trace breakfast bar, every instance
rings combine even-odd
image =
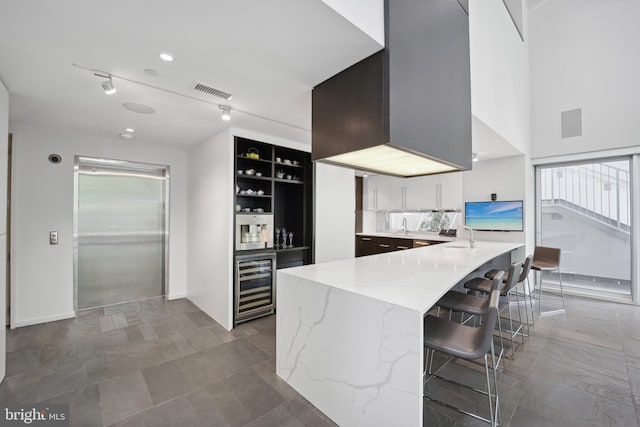
[[[421,426],[422,422],[423,317],[445,293],[466,279],[493,268],[506,268],[511,261],[522,258],[523,243],[478,241],[475,248],[470,248],[468,241],[457,241],[421,248],[280,270],[277,274],[276,374],[340,426]]]

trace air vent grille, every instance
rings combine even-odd
[[[208,85],[201,82],[195,82],[194,90],[201,92],[221,98],[227,100],[231,100],[232,96],[231,94],[222,90],[214,88]]]

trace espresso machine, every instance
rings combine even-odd
[[[237,215],[236,220],[236,250],[251,250],[273,248],[273,214],[267,214],[265,215]]]

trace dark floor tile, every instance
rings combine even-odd
[[[104,424],[108,425],[125,419],[135,414],[151,408],[153,404],[147,389],[145,381],[142,375],[138,370],[130,373],[106,379],[98,383],[101,402],[101,414]]]
[[[189,318],[199,327],[208,326],[214,326],[217,322],[210,317],[205,313],[201,311],[194,311],[189,313],[188,314]]]
[[[543,357],[535,371],[540,376],[553,380],[562,379],[562,383],[573,388],[594,394],[601,397],[614,400],[629,405],[633,405],[633,402],[628,375],[620,374],[616,375],[604,374],[596,370],[583,368],[574,364],[569,360],[562,361],[555,359],[548,360]]]
[[[48,401],[48,403],[57,404],[69,404],[70,426],[86,427],[90,427],[94,426],[98,427],[103,425],[100,404],[100,393],[98,384],[91,384],[74,391],[56,396]]]
[[[632,426],[637,424],[637,418],[633,407],[587,392],[576,389],[564,384],[561,377],[556,381],[540,377],[532,380],[522,398],[520,405],[543,414],[553,413],[562,413],[564,417],[583,421],[586,424],[591,423],[601,426]]]
[[[10,403],[32,403],[38,401],[38,394],[40,389],[41,379],[41,375],[34,373],[29,373],[5,378],[2,384],[3,386],[7,386],[11,392],[8,396],[13,396],[14,400]]]
[[[300,420],[305,427],[329,427],[337,425],[331,421],[331,420],[302,398],[298,398],[287,401],[283,406],[287,409],[290,414]]]
[[[278,406],[264,415],[246,425],[246,427],[305,427],[305,425],[298,419],[291,415],[291,413],[283,406]]]
[[[129,344],[128,342],[127,335],[123,329],[114,329],[109,331],[96,333],[93,334],[93,341],[94,351],[97,353],[101,353],[119,346],[125,346]]]
[[[139,342],[144,341],[144,338],[140,329],[137,325],[131,325],[124,328],[125,334],[126,332],[127,339],[130,344],[138,343]]]
[[[199,419],[195,410],[186,396],[182,396],[153,407],[141,414],[145,426],[164,427],[189,427],[210,426],[213,425],[209,423],[203,424]]]
[[[208,327],[201,327],[196,329],[187,329],[182,331],[183,336],[194,349],[199,350],[204,350],[226,343]]]
[[[47,400],[54,396],[68,392],[83,387],[87,381],[87,372],[85,360],[81,359],[68,363],[57,368],[58,372],[42,377],[40,387],[38,394],[38,401]]]
[[[210,384],[206,387],[200,388],[188,394],[187,398],[195,410],[199,418],[203,424],[219,427],[235,427],[244,426],[253,419],[253,415],[238,401],[234,395],[225,384],[220,382]]]
[[[298,393],[282,379],[276,375],[275,366],[275,359],[268,359],[252,366],[251,369],[255,373],[272,387],[287,400],[291,400],[299,397]]]
[[[114,313],[112,316],[113,321],[115,329],[127,328],[125,327],[129,326],[128,321],[126,315],[122,312],[117,312],[119,313]]]
[[[554,426],[561,427],[596,427],[597,425],[574,418],[562,416],[561,412],[557,412],[552,410],[535,410],[525,407],[519,406],[509,424],[510,427],[550,427]]]
[[[286,401],[275,389],[259,377],[250,372],[243,372],[232,375],[223,381],[229,388],[234,395],[251,413],[254,417],[258,417],[270,411]]]
[[[191,386],[181,373],[176,361],[171,361],[143,370],[142,373],[149,393],[154,405],[164,402],[186,393],[192,390]]]
[[[171,339],[182,356],[186,356],[198,352],[187,340],[181,333],[175,333],[171,335]]]

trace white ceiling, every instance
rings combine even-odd
[[[312,87],[382,47],[319,0],[248,0],[238,1],[200,0],[148,0],[99,2],[92,0],[27,0],[0,2],[0,78],[10,90],[10,128],[15,130],[25,123],[67,128],[116,139],[126,126],[136,128],[135,140],[185,148],[202,141],[230,124],[221,120],[217,106],[114,78],[118,93],[106,96],[100,86],[102,79],[85,70],[72,66],[73,63],[214,103],[228,103],[233,108],[231,125],[250,129],[301,142],[310,143]],[[229,102],[193,91],[191,86],[197,80],[231,93],[235,97]],[[126,102],[146,104],[157,110],[153,115],[134,114],[121,106]],[[176,56],[173,63],[162,62],[157,55],[165,50]],[[153,78],[143,72],[150,67],[160,74]]]

